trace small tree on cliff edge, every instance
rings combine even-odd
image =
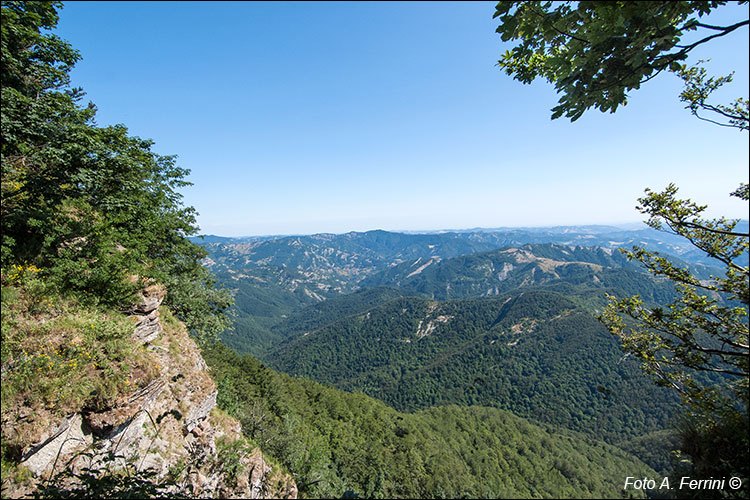
[[[627,257],[638,260],[655,275],[671,279],[680,293],[679,299],[665,307],[646,308],[638,296],[619,300],[613,297],[600,318],[612,333],[620,338],[626,351],[641,360],[645,369],[659,384],[671,387],[680,393],[690,412],[689,427],[683,430],[682,450],[693,458],[693,473],[702,477],[748,477],[748,307],[748,233],[736,230],[738,221],[723,218],[711,220],[700,218],[706,207],[676,197],[677,189],[672,183],[659,194],[647,189],[637,208],[648,216],[647,225],[682,236],[723,266],[725,275],[702,281],[655,253],[634,246]],[[700,22],[700,18],[728,2],[535,2],[501,1],[496,8],[495,17],[502,21],[497,30],[504,41],[519,40],[518,45],[500,57],[499,66],[520,82],[529,83],[540,76],[554,85],[561,97],[551,114],[553,119],[564,116],[574,121],[591,108],[612,112],[627,102],[627,93],[665,71],[681,78],[686,86],[678,97],[697,118],[727,127],[748,131],[748,98],[741,98],[725,105],[709,103],[711,93],[733,79],[731,75],[710,79],[699,61],[691,67],[683,63],[694,48],[748,26],[747,19],[723,27]],[[749,202],[748,184],[743,184],[730,195]],[[680,43],[688,32],[698,36],[693,43]],[[745,495],[746,485],[734,494]]]

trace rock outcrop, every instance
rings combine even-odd
[[[297,489],[290,476],[268,462],[260,451],[244,439],[238,422],[216,408],[217,389],[195,343],[188,335],[184,325],[166,313],[161,318],[159,308],[165,295],[164,288],[152,286],[144,290],[140,302],[128,311],[134,321],[132,340],[149,351],[156,369],[150,374],[134,371],[129,382],[133,389],[108,409],[100,410],[83,409],[60,420],[42,435],[41,439],[23,449],[21,462],[36,480],[16,489],[4,490],[4,496],[19,497],[30,493],[34,484],[43,478],[56,477],[56,487],[75,489],[78,484],[75,474],[99,474],[117,471],[136,477],[146,477],[154,484],[160,485],[159,495],[206,498],[297,498]]]
[[[150,343],[154,340],[161,334],[162,330],[161,322],[159,320],[159,307],[165,296],[166,292],[164,288],[157,285],[153,285],[146,288],[141,295],[141,301],[137,303],[127,312],[135,317],[137,321],[133,334],[133,340],[140,344]]]

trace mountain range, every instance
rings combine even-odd
[[[568,227],[535,229],[531,228],[407,234],[379,231],[276,237],[230,238],[211,236],[196,239],[209,253],[203,264],[216,275],[220,283],[234,291],[236,303],[234,329],[224,334],[223,339],[229,346],[239,351],[260,355],[282,340],[278,326],[289,314],[330,298],[371,286],[398,286],[419,293],[433,294],[435,298],[455,298],[481,291],[487,294],[500,293],[524,282],[539,284],[543,281],[560,289],[576,280],[602,280],[605,286],[615,281],[628,292],[637,290],[624,282],[632,278],[640,285],[646,282],[637,279],[638,266],[629,263],[616,249],[638,245],[674,256],[674,260],[704,278],[720,271],[710,267],[710,260],[695,257],[697,251],[681,237],[650,229],[629,230],[607,226],[573,226]],[[495,276],[508,275],[504,281],[462,277],[460,285],[455,279],[440,286],[453,286],[452,290],[427,290],[443,279],[435,273],[494,272],[495,263],[499,266]],[[550,255],[536,255],[533,262],[523,262],[524,244],[557,244],[549,249]],[[495,251],[506,249],[508,255],[490,254],[470,263],[444,260]],[[564,252],[595,252],[577,261]],[[549,259],[565,263],[561,265],[538,259]],[[475,289],[467,290],[468,280]],[[599,250],[581,250],[582,246]],[[663,288],[653,292],[663,295]],[[525,270],[534,272],[527,276]]]
[[[635,230],[598,226],[581,226],[564,228],[479,230],[408,234],[378,231],[263,238],[209,238],[202,244],[209,252],[204,262],[236,297],[234,330],[225,332],[221,340],[239,353],[249,353],[276,370],[348,391],[363,392],[402,412],[414,412],[447,405],[494,407],[540,423],[600,439],[636,454],[657,471],[667,471],[678,397],[648,380],[635,360],[624,356],[618,342],[595,317],[607,303],[607,295],[626,297],[639,294],[646,304],[663,305],[677,296],[671,283],[653,277],[618,250],[638,245],[657,251],[704,280],[722,272],[704,258],[695,258],[694,248],[682,238],[648,228]]]

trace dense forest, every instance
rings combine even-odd
[[[222,333],[222,341],[236,350],[262,357],[295,328],[287,319],[310,306],[348,294],[364,288],[392,287],[402,295],[421,295],[435,299],[464,298],[500,294],[521,287],[536,286],[563,293],[593,311],[606,305],[606,293],[621,297],[638,294],[651,303],[663,303],[676,296],[670,283],[655,281],[613,248],[552,244],[528,244],[485,251],[495,241],[520,241],[527,233],[499,236],[489,232],[425,235],[399,235],[380,231],[327,237],[285,238],[246,242],[242,240],[210,241],[203,246],[210,252],[206,262],[221,283],[233,292],[235,300],[233,328]],[[688,268],[704,279],[717,272],[716,268],[698,264],[689,264],[671,256],[672,261]],[[575,241],[591,234],[563,234]],[[599,238],[615,237],[620,232],[601,232]],[[305,310],[304,315],[317,315],[315,306]],[[365,248],[372,240],[388,242],[376,244],[372,249]],[[453,255],[459,248],[471,252],[464,255]],[[657,237],[649,236],[654,246],[659,246]],[[539,237],[552,238],[555,234],[542,233]],[[272,261],[267,255],[275,251]],[[466,243],[457,247],[456,241]]]
[[[668,390],[651,385],[634,360],[624,359],[618,344],[599,322],[564,296],[554,292],[530,290],[497,298],[441,302],[417,298],[397,298],[364,312],[349,316],[315,330],[303,332],[282,345],[267,357],[269,365],[293,375],[306,377],[347,390],[362,391],[402,411],[411,411],[444,404],[497,406],[524,417],[559,425],[616,443],[665,428],[677,405],[677,399]]]
[[[314,498],[480,498],[547,497],[604,498],[627,497],[634,493],[622,489],[622,470],[641,476],[655,475],[653,471],[631,455],[595,439],[554,426],[532,423],[503,410],[473,406],[442,406],[414,413],[401,413],[364,394],[340,391],[305,379],[293,378],[270,369],[251,356],[241,357],[220,344],[204,353],[220,388],[220,406],[241,421],[246,435],[271,453],[293,473],[302,494]]]
[[[3,486],[28,483],[31,474],[22,464],[29,439],[71,412],[99,412],[140,390],[162,369],[153,363],[150,351],[128,340],[133,323],[120,312],[129,310],[145,287],[157,291],[168,306],[204,347],[219,389],[218,404],[241,421],[247,436],[291,472],[304,496],[621,496],[620,473],[624,468],[640,475],[654,474],[644,463],[611,446],[556,428],[536,425],[497,409],[445,407],[414,414],[401,413],[362,394],[350,394],[273,372],[251,357],[242,358],[211,339],[227,325],[222,313],[231,302],[225,292],[213,288],[214,280],[200,261],[206,253],[187,238],[196,231],[194,209],[182,206],[179,192],[187,172],[177,166],[174,158],[154,154],[151,141],[130,136],[125,126],[99,127],[94,123],[95,107],[82,105],[83,91],[70,87],[68,73],[80,55],[65,42],[46,32],[57,24],[59,4],[35,2],[3,2],[2,210],[3,424],[2,456]],[[111,477],[120,490],[156,493],[158,485],[148,485],[149,470]],[[177,322],[164,310],[163,317],[175,330]],[[386,290],[378,293],[381,299],[399,295]],[[351,303],[347,313],[361,310],[361,304]],[[89,468],[87,477],[94,478],[102,471]]]

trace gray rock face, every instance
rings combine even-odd
[[[212,409],[216,407],[216,399],[218,394],[218,390],[214,390],[204,399],[197,406],[193,406],[185,418],[185,426],[188,433],[193,431],[198,425],[208,417]]]
[[[155,401],[166,387],[166,382],[161,378],[157,378],[146,386],[136,391],[120,404],[113,408],[103,412],[84,413],[84,422],[94,435],[100,438],[112,440],[117,438],[137,415],[139,413],[149,412],[152,408]]]
[[[147,315],[154,311],[156,311],[166,296],[166,291],[162,286],[156,285],[149,285],[140,295],[140,300],[125,312],[128,314],[139,315]]]
[[[134,341],[140,344],[146,344],[150,343],[158,337],[162,332],[162,326],[159,320],[159,313],[158,309],[167,294],[164,288],[157,285],[151,285],[144,290],[140,296],[140,300],[125,312],[136,318],[137,322],[132,336]]]
[[[50,433],[50,436],[41,442],[31,446],[23,456],[22,463],[34,474],[38,476],[51,467],[59,456],[65,456],[77,450],[92,444],[93,440],[91,433],[84,432],[82,425],[82,418],[80,414],[75,414],[65,419]]]
[[[160,335],[162,331],[162,327],[158,315],[158,311],[155,310],[148,315],[142,316],[138,315],[137,317],[139,318],[133,333],[133,340],[139,344],[145,344],[150,343]]]
[[[93,412],[83,410],[64,419],[45,433],[40,441],[27,447],[21,462],[37,477],[48,477],[65,469],[79,473],[87,468],[102,471],[110,467],[155,473],[154,480],[161,481],[173,475],[175,470],[182,470],[180,478],[167,493],[180,497],[221,498],[297,498],[297,489],[290,477],[268,466],[260,450],[248,448],[239,466],[230,469],[241,471],[229,479],[217,447],[217,439],[235,442],[242,440],[241,427],[237,421],[225,415],[214,413],[218,392],[197,347],[183,326],[164,329],[160,322],[158,308],[165,295],[162,288],[154,286],[144,292],[142,301],[127,312],[138,318],[131,339],[140,345],[149,344],[145,350],[153,363],[152,371],[140,369],[140,378],[133,372],[130,378],[137,389],[126,395],[104,411]],[[28,495],[29,490],[10,497]]]

